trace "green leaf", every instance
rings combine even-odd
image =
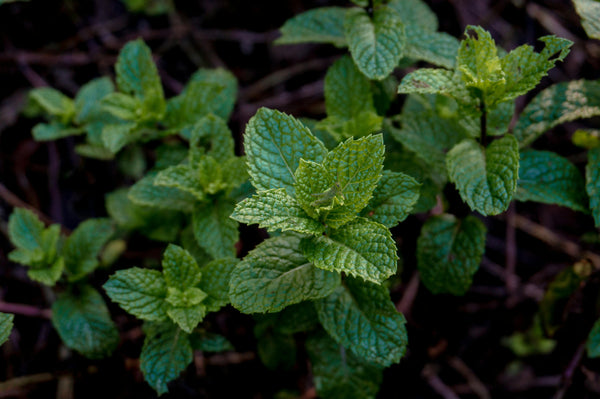
[[[396,273],[398,257],[395,242],[392,238],[389,230],[384,225],[362,218],[358,218],[347,224],[341,229],[333,230],[329,236],[308,237],[302,241],[301,247],[306,258],[319,268],[330,271],[343,272],[380,285],[387,278]]]
[[[0,345],[4,344],[8,339],[11,333],[13,326],[14,314],[0,313]]]
[[[341,207],[344,202],[344,198],[341,192],[341,187],[339,183],[334,181],[334,178],[323,165],[301,159],[300,164],[295,173],[296,182],[294,187],[297,201],[310,217],[321,220],[325,218],[332,209]],[[325,226],[318,227],[321,231],[315,232],[317,234],[321,233]],[[348,220],[354,217],[356,215],[349,215]],[[311,230],[306,232],[310,234]]]
[[[486,150],[474,140],[470,139],[464,140],[447,153],[447,168],[450,181],[455,183],[463,200],[473,209],[484,215],[496,215],[506,210],[517,188],[519,161],[518,141],[511,135],[507,135],[501,139],[493,141]]]
[[[405,219],[411,213],[419,198],[419,193],[421,185],[413,178],[403,173],[387,171],[383,171],[381,180],[376,188],[370,201],[366,208],[361,213],[363,217],[369,218],[389,228],[393,227]]]
[[[436,15],[430,8],[424,0],[390,0],[388,6],[397,12],[402,18],[406,28],[406,30],[419,28],[425,31],[435,32],[438,28],[438,20]]]
[[[307,234],[320,234],[325,230],[325,226],[318,221],[311,218],[300,205],[297,201],[286,193],[284,188],[257,192],[253,197],[248,198],[237,204],[231,217],[240,223],[253,224],[259,224],[259,227],[264,228],[271,232],[281,229],[283,231],[291,230]]]
[[[119,333],[111,318],[102,296],[90,286],[80,286],[77,292],[68,292],[59,296],[52,306],[52,322],[65,345],[90,358],[100,358],[110,355],[119,343]]]
[[[154,185],[156,177],[156,173],[148,173],[145,177],[140,180],[130,188],[129,194],[129,198],[133,203],[163,209],[175,210],[185,212],[192,212],[196,199],[192,196],[175,188]]]
[[[343,198],[343,206],[330,212],[326,218],[326,223],[333,228],[338,228],[350,220],[367,205],[380,178],[383,166],[384,152],[383,135],[366,136],[355,140],[351,138],[341,144],[329,153],[323,162],[324,166],[335,179],[335,183],[339,184],[340,197]]]
[[[296,341],[292,335],[281,334],[271,329],[267,329],[261,332],[261,334],[257,334],[255,328],[255,334],[257,337],[257,351],[261,361],[269,369],[275,371],[286,371],[291,370],[296,362]]]
[[[406,24],[405,28],[406,38],[406,46],[404,52],[404,57],[411,59],[426,61],[432,64],[448,68],[454,68],[456,64],[456,57],[459,47],[459,41],[454,37],[446,33],[440,32],[430,32],[422,27],[415,27],[408,25],[407,20],[403,19]]]
[[[221,163],[211,156],[210,155],[206,155],[198,162],[196,171],[200,184],[205,192],[211,195],[215,194],[226,189],[228,185],[223,180],[223,169],[228,167],[227,163]]]
[[[135,130],[139,127],[136,122],[125,122],[123,123],[105,125],[102,129],[101,137],[102,143],[111,153],[116,153],[128,144],[137,140],[140,136],[140,132]]]
[[[407,337],[404,318],[402,314],[397,312],[393,303],[391,302],[387,288],[352,278],[346,278],[343,285],[339,286],[331,295],[316,302],[316,306],[319,319],[325,330],[340,344],[351,351],[354,355],[371,363],[375,363],[385,367],[398,362],[405,354],[407,342]]]
[[[100,103],[103,110],[116,117],[116,118],[128,121],[136,121],[142,119],[143,113],[142,104],[138,98],[127,94],[117,92],[113,92],[102,98]]]
[[[28,251],[34,252],[39,251],[43,248],[42,237],[45,227],[42,221],[31,211],[25,208],[15,208],[9,219],[8,228],[10,240],[15,247]]]
[[[162,263],[164,279],[168,287],[172,287],[184,290],[198,284],[201,279],[201,272],[195,260],[189,252],[182,248],[173,244],[169,244],[163,255]]]
[[[373,19],[370,18],[366,10],[359,8],[352,8],[347,11],[344,22],[344,30],[351,54],[359,69],[370,79],[380,80],[388,76],[398,64],[403,55],[405,44],[404,26],[400,17],[393,9],[383,6],[375,9],[373,13]]]
[[[198,204],[195,209],[192,215],[192,221],[194,233],[197,243],[209,254],[215,259],[225,257],[234,257],[236,253],[235,245],[239,238],[238,225],[230,216],[234,210],[234,204],[225,198],[221,198],[212,203]]]
[[[74,103],[76,114],[74,120],[77,124],[82,124],[94,122],[102,119],[104,115],[99,102],[107,95],[114,92],[114,86],[110,78],[106,77],[94,79],[82,86],[75,97]]]
[[[183,92],[177,96],[170,99],[167,104],[167,112],[165,118],[165,122],[170,128],[179,130],[187,126],[193,125],[200,117],[207,115],[212,111],[211,105],[221,94],[225,87],[217,83],[198,81],[193,81],[188,84]]]
[[[589,334],[586,346],[587,353],[589,358],[595,358],[600,357],[600,318],[594,324],[592,329]]]
[[[434,294],[443,293],[450,293],[454,295],[463,295],[471,285],[472,277],[478,269],[485,249],[486,228],[480,220],[473,216],[469,216],[461,220],[450,214],[445,214],[429,218],[422,228],[417,244],[417,253],[418,267],[423,284]]]
[[[280,29],[282,36],[275,40],[275,44],[291,44],[311,42],[318,43],[330,43],[338,47],[342,47],[346,46],[346,40],[344,34],[344,28],[343,24],[347,8],[339,7],[321,7],[315,9],[309,10],[293,17],[286,21]]]
[[[234,156],[234,142],[231,131],[223,119],[213,114],[210,114],[199,119],[193,127],[189,129],[190,141],[190,151],[189,159],[191,165],[197,165],[207,152],[213,158],[223,162]]]
[[[204,300],[208,295],[200,289],[196,287],[190,287],[183,290],[176,288],[172,287],[168,287],[166,301],[174,307],[191,307],[197,305]]]
[[[79,156],[95,159],[102,160],[106,161],[114,159],[114,154],[107,149],[102,146],[91,145],[87,144],[79,144],[75,146],[75,151]]]
[[[519,178],[517,188],[516,198],[521,201],[534,201],[549,204],[554,204],[568,207],[574,210],[584,212],[588,211],[588,200],[585,194],[585,185],[583,177],[577,168],[569,160],[549,151],[526,150],[520,153],[519,170]]]
[[[276,188],[285,188],[289,195],[294,195],[294,173],[299,164],[300,158],[320,163],[328,152],[322,142],[312,135],[309,129],[293,117],[275,110],[261,108],[250,120],[246,126],[245,143],[245,150],[247,155],[248,169],[252,183],[258,191]]]
[[[40,88],[32,89],[29,93],[29,97],[49,115],[56,117],[63,123],[69,123],[75,115],[75,106],[73,100],[59,91],[49,87],[42,87]]]
[[[110,277],[103,287],[111,300],[117,303],[125,310],[129,313],[143,320],[156,321],[163,321],[167,318],[165,300],[167,293],[167,287],[161,272],[154,270],[143,269],[136,267],[118,271]]]
[[[600,3],[596,0],[572,0],[576,11],[582,19],[581,24],[589,37],[595,39],[600,39]]]
[[[193,349],[205,352],[221,352],[234,350],[233,346],[224,336],[217,334],[204,331],[195,332],[189,337],[191,345]]]
[[[157,118],[164,114],[166,106],[162,87],[156,66],[153,61],[151,51],[147,45],[140,39],[128,42],[121,50],[115,66],[117,85],[120,91],[127,94],[133,94],[142,104],[144,112]]]
[[[140,357],[140,367],[145,379],[152,388],[160,395],[168,392],[168,388],[167,384],[178,377],[183,370],[192,362],[193,356],[193,350],[190,344],[189,336],[171,323],[148,323],[143,326],[146,334]]]
[[[286,307],[303,301],[321,298],[331,293],[339,285],[339,275],[316,268],[307,260],[299,249],[301,236],[293,234],[285,234],[278,237],[271,238],[260,244],[243,259],[234,270],[231,276],[229,295],[233,306],[245,313],[276,312]]]
[[[223,258],[212,261],[201,269],[202,275],[202,279],[199,284],[198,287],[208,295],[206,299],[201,303],[206,306],[207,312],[216,312],[222,307],[230,303],[229,290],[229,286],[231,275],[239,262],[238,258]]]
[[[203,112],[212,113],[227,121],[232,113],[235,103],[237,97],[238,85],[237,79],[233,73],[223,68],[208,69],[206,68],[200,68],[193,74],[188,83],[190,87],[194,82],[215,83],[222,87],[218,95],[207,104],[207,109]],[[188,89],[186,87],[184,91]]]
[[[195,304],[197,305],[182,307],[174,307],[170,306],[167,310],[167,314],[171,319],[174,322],[184,331],[189,334],[193,331],[206,315],[206,307],[202,304]]]
[[[186,192],[195,197],[196,200],[201,201],[206,198],[203,187],[196,171],[192,169],[191,165],[187,164],[180,164],[182,165],[171,166],[159,172],[154,180],[154,185],[156,186],[173,188],[182,192]]]
[[[36,141],[51,141],[66,137],[83,134],[85,132],[83,129],[69,126],[56,122],[47,124],[45,123],[40,123],[34,126],[32,133],[33,136]]]
[[[588,162],[586,166],[586,190],[589,197],[589,206],[592,212],[596,227],[600,226],[600,148],[595,148],[588,151]]]
[[[398,93],[402,93],[406,94],[411,93],[433,93],[450,94],[454,92],[457,87],[457,83],[454,79],[454,72],[449,70],[428,68],[420,68],[405,75],[398,88]]]
[[[596,81],[576,80],[572,81],[557,83],[538,93],[522,112],[514,128],[514,135],[518,140],[521,147],[529,145],[543,133],[563,123],[579,119],[600,115],[600,82]]]
[[[98,256],[102,248],[110,238],[114,231],[110,219],[88,219],[79,225],[66,240],[63,249],[62,255],[65,259],[65,267],[71,281],[75,281],[91,273],[99,265]]]
[[[467,87],[480,90],[485,98],[488,93],[492,93],[502,89],[506,83],[506,79],[498,53],[496,45],[489,32],[480,27],[468,25],[465,30],[465,39],[462,40],[459,49],[457,59],[457,68],[461,73],[461,77],[464,83]],[[487,106],[492,106],[491,101]]]
[[[325,334],[321,333],[309,337],[306,343],[307,350],[311,361],[314,382],[318,395],[324,399],[344,399],[349,398],[374,399],[380,387],[383,378],[382,367],[367,363],[339,344]]]
[[[54,286],[61,276],[64,269],[65,263],[64,258],[61,257],[55,260],[50,264],[46,267],[41,269],[29,269],[27,272],[28,276],[31,280],[36,281],[48,286]]]

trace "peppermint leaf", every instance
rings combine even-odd
[[[286,307],[303,301],[321,298],[331,293],[339,283],[339,275],[316,268],[307,260],[299,249],[301,237],[294,234],[285,234],[278,237],[270,238],[259,245],[244,258],[233,271],[231,278],[229,295],[233,306],[245,313],[276,312]]]
[[[282,36],[275,40],[275,44],[291,44],[311,42],[318,43],[330,43],[338,47],[345,47],[346,43],[343,24],[347,8],[339,7],[321,7],[315,9],[309,10],[288,19],[280,29]]]
[[[576,11],[582,19],[581,23],[588,36],[595,39],[600,39],[600,3],[596,0],[572,0]]]
[[[208,295],[206,299],[201,303],[207,308],[207,312],[215,312],[230,303],[229,286],[232,272],[240,261],[236,258],[223,258],[212,261],[201,269],[202,275],[202,279],[199,284],[198,287]]]
[[[199,81],[191,81],[182,93],[172,98],[167,102],[165,119],[165,123],[172,129],[179,130],[194,124],[200,117],[207,115],[212,111],[211,104],[220,97],[225,87],[218,83]]]
[[[183,192],[188,193],[195,197],[196,200],[201,201],[206,198],[203,185],[202,185],[198,176],[194,176],[194,171],[189,164],[183,164],[181,165],[171,166],[159,172],[156,176],[153,183],[156,186],[173,188]]]
[[[140,357],[140,367],[145,379],[152,388],[160,395],[168,392],[168,388],[167,384],[178,377],[181,373],[192,362],[193,356],[193,350],[190,344],[189,336],[175,325],[171,323],[145,323],[144,328],[146,335]]]
[[[464,140],[447,153],[447,166],[449,178],[456,185],[463,200],[473,209],[484,215],[496,215],[506,210],[516,190],[519,166],[519,160],[518,143],[512,135],[508,135],[503,138],[492,142],[486,150],[474,140],[470,139]]]
[[[200,269],[191,254],[183,248],[173,244],[169,244],[163,255],[162,264],[164,278],[167,286],[177,288],[183,290],[195,286],[201,279],[201,274]]]
[[[148,174],[131,187],[128,195],[132,202],[139,205],[154,207],[185,212],[192,212],[196,199],[189,194],[178,189],[155,185],[156,173],[148,173]]]
[[[200,161],[207,153],[215,159],[223,162],[234,156],[234,142],[231,131],[223,119],[213,114],[210,114],[199,119],[193,127],[189,130],[190,140],[190,151],[189,156],[191,165],[197,165]]]
[[[64,246],[62,254],[65,260],[65,267],[70,281],[75,281],[91,273],[99,265],[98,256],[101,250],[114,232],[110,219],[88,219],[79,225],[66,240]]]
[[[74,99],[74,103],[76,114],[74,120],[77,124],[82,124],[94,122],[100,120],[105,117],[104,113],[99,105],[101,99],[115,90],[112,81],[107,77],[103,77],[94,79],[81,87]]]
[[[32,133],[33,136],[36,141],[51,141],[66,137],[82,134],[86,132],[81,128],[73,127],[56,122],[48,124],[44,123],[40,123],[34,126]]]
[[[31,90],[29,94],[30,99],[43,109],[47,114],[58,118],[62,123],[69,123],[75,115],[75,106],[73,100],[59,91],[49,87],[42,87]]]
[[[586,166],[586,190],[589,197],[589,206],[592,212],[596,227],[600,226],[600,148],[595,148],[588,151],[588,162]]]
[[[230,218],[235,206],[228,200],[222,198],[211,204],[200,204],[196,206],[192,215],[192,222],[194,235],[198,244],[210,255],[214,258],[231,257],[235,256],[235,244],[239,239],[238,224]]]
[[[351,55],[361,72],[371,79],[381,80],[388,76],[398,64],[403,55],[405,44],[404,26],[400,17],[394,10],[385,6],[375,8],[372,20],[365,10],[360,8],[352,8],[347,11],[344,22],[344,30]]]
[[[587,212],[588,199],[585,193],[585,185],[584,180],[576,166],[566,159],[552,152],[532,150],[527,150],[520,153],[519,170],[519,177],[516,198],[521,201],[533,201],[550,204],[565,206],[577,211]]]
[[[177,324],[182,330],[191,335],[192,332],[203,319],[207,312],[206,307],[202,304],[197,304],[197,305],[182,307],[178,307],[168,306],[167,313],[171,320]]]
[[[8,340],[13,328],[14,314],[0,313],[0,345],[4,344]]]
[[[127,269],[118,271],[110,277],[103,287],[111,300],[117,303],[125,310],[129,313],[143,320],[156,321],[164,321],[167,317],[165,300],[167,293],[167,287],[164,279],[162,275],[159,271],[134,267]]]
[[[447,68],[454,68],[456,65],[456,57],[459,47],[459,41],[454,37],[448,34],[441,32],[430,32],[423,27],[413,27],[407,24],[405,25],[406,40],[406,46],[404,52],[404,57],[411,59],[426,61],[432,64]],[[404,18],[402,22],[408,22]],[[409,19],[413,19],[412,14]]]
[[[377,284],[381,284],[386,279],[397,272],[397,252],[395,243],[386,227],[378,223],[362,218],[357,218],[345,225],[343,229],[339,229],[332,231],[330,236],[307,237],[300,243],[303,255],[317,267],[330,271],[343,272]],[[370,237],[366,241],[364,237]]]
[[[600,357],[600,318],[594,324],[592,329],[589,334],[586,346],[587,353],[589,358],[595,358]]]
[[[90,358],[101,358],[109,355],[115,349],[119,342],[119,333],[111,318],[105,303],[100,294],[90,286],[79,286],[79,292],[68,292],[59,296],[52,306],[52,322],[65,345]]]
[[[245,149],[247,155],[248,169],[252,183],[257,190],[266,190],[276,188],[285,188],[289,195],[294,195],[294,174],[301,158],[317,162],[321,162],[327,153],[325,146],[300,122],[294,118],[281,112],[265,108],[261,108],[250,120],[246,126]]]
[[[317,313],[322,325],[332,338],[359,358],[385,367],[398,362],[405,354],[407,342],[405,320],[402,314],[397,312],[389,297],[388,291],[385,287],[350,278],[346,278],[343,285],[339,286],[332,294],[316,302]]]
[[[435,294],[442,293],[450,293],[454,295],[464,295],[472,283],[472,277],[478,269],[485,249],[486,228],[480,220],[473,216],[468,216],[461,221],[452,215],[445,214],[429,218],[422,228],[417,245],[417,253],[418,267],[422,281],[427,288]]]
[[[215,114],[224,120],[228,120],[233,110],[237,96],[238,88],[238,83],[236,77],[228,70],[221,68],[210,69],[204,68],[200,68],[193,74],[188,83],[189,87],[195,82],[200,82],[216,84],[220,85],[222,88],[216,97],[206,104],[207,108],[203,110],[203,112]]]

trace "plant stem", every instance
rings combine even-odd
[[[480,107],[481,111],[480,124],[480,129],[481,133],[480,140],[481,145],[485,147],[487,143],[487,111],[485,103],[485,100],[482,93],[480,100]]]

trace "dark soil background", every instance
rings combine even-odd
[[[27,279],[25,268],[8,261],[7,219],[14,206],[29,205],[71,230],[88,217],[104,216],[104,194],[134,181],[122,175],[115,163],[80,158],[73,150],[77,137],[41,144],[31,138],[31,129],[38,121],[19,115],[29,88],[49,85],[71,96],[94,76],[111,75],[119,49],[129,40],[142,36],[153,50],[168,97],[177,93],[197,67],[226,67],[238,77],[240,93],[230,124],[242,151],[241,138],[246,123],[260,106],[276,108],[299,117],[324,117],[323,80],[328,66],[345,51],[326,45],[273,46],[279,27],[291,16],[318,6],[348,5],[348,1],[306,0],[175,0],[177,13],[165,17],[129,13],[119,0],[34,0],[0,6],[0,311],[16,312],[14,332],[0,353],[0,398],[152,398],[157,395],[144,383],[137,360],[143,339],[139,324],[116,306],[110,308],[123,337],[113,357],[93,362],[63,348],[47,317],[54,293]],[[518,357],[503,343],[506,337],[529,328],[546,287],[556,274],[578,261],[600,255],[599,236],[590,216],[553,206],[517,202],[504,215],[484,220],[489,230],[485,260],[466,296],[431,295],[418,281],[415,264],[416,238],[426,215],[412,216],[394,230],[403,256],[402,282],[392,291],[392,298],[408,319],[409,351],[401,363],[386,370],[379,398],[600,398],[600,360],[587,359],[584,350],[586,336],[598,314],[599,277],[596,272],[562,308],[563,322],[555,336],[557,343],[551,353]],[[588,39],[570,1],[482,0],[426,0],[440,19],[440,29],[459,38],[467,24],[481,25],[490,31],[498,43],[508,50],[551,33],[575,41],[571,54],[548,75],[534,92],[518,101],[519,110],[540,89],[558,81],[600,78],[600,42]],[[229,308],[209,318],[214,330],[226,335],[237,351],[197,357],[181,378],[171,384],[169,398],[316,398],[305,353],[300,352],[298,363],[289,371],[268,371],[257,358],[252,318]],[[535,143],[534,147],[559,152],[583,169],[586,153],[569,143],[572,131],[590,122],[571,123],[553,130]],[[165,246],[134,236],[118,267],[140,265],[145,258],[157,258]],[[241,251],[246,252],[260,240],[259,230],[242,226]],[[98,270],[93,280],[99,287],[111,272]],[[407,71],[396,70],[398,79]],[[276,394],[286,390],[290,396]]]

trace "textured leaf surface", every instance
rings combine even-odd
[[[126,43],[120,52],[117,62],[115,66],[117,85],[120,91],[126,93],[135,95],[143,104],[145,111],[158,115],[162,115],[165,110],[164,94],[156,66],[153,61],[151,52],[147,45],[140,39]]]
[[[294,195],[294,173],[301,159],[310,160],[316,162],[321,162],[327,153],[325,146],[299,121],[287,114],[265,108],[261,108],[250,120],[246,126],[245,143],[245,149],[247,156],[248,168],[252,183],[257,190],[266,190],[276,188],[285,188],[289,195]]]
[[[396,273],[397,267],[397,252],[395,243],[386,227],[378,223],[362,218],[357,218],[340,229],[334,230],[330,236],[306,237],[301,244],[302,250],[307,259],[314,263],[314,265],[325,270],[334,271],[339,273],[343,272],[379,284],[392,275]]]
[[[239,222],[249,224],[259,224],[259,227],[264,228],[271,232],[280,229],[283,231],[291,230],[308,234],[319,234],[324,231],[325,226],[309,216],[298,203],[297,201],[286,193],[284,188],[262,191],[257,194],[238,203],[231,217]]]
[[[424,68],[420,68],[415,71],[411,72],[404,76],[398,88],[398,93],[429,93],[433,94],[438,93],[452,93],[457,85],[453,78],[454,74],[452,71],[442,69]]]
[[[125,310],[129,313],[143,320],[156,321],[161,321],[167,318],[165,300],[167,293],[167,287],[164,279],[161,273],[155,270],[142,269],[134,267],[127,269],[118,271],[110,277],[108,281],[103,287],[111,300],[117,303]]]
[[[210,114],[198,120],[196,124],[190,129],[190,147],[189,158],[191,165],[197,165],[207,152],[212,157],[220,161],[225,161],[234,156],[234,141],[231,132],[224,119],[217,116]]]
[[[46,267],[41,269],[30,269],[26,272],[28,276],[31,280],[36,281],[49,286],[54,286],[61,276],[64,269],[64,258],[61,257],[55,260]]]
[[[387,171],[383,171],[381,179],[369,203],[362,213],[363,216],[369,218],[390,228],[396,225],[407,217],[413,209],[419,199],[420,184],[413,178],[403,173]]]
[[[385,6],[375,8],[372,20],[365,10],[360,8],[349,9],[346,13],[344,24],[344,30],[348,43],[350,52],[359,69],[370,79],[381,80],[388,76],[395,68],[403,55],[405,44],[404,26],[400,17],[395,11]]]
[[[319,396],[325,399],[345,399],[350,397],[360,399],[374,399],[379,389],[383,376],[381,367],[367,363],[354,355],[325,334],[321,334],[310,336],[306,344],[311,363],[315,387]]]
[[[527,146],[545,132],[560,124],[578,119],[589,118],[600,114],[600,82],[596,81],[577,80],[573,81],[557,83],[540,92],[525,108],[521,114],[514,129],[514,134],[522,147]]]
[[[290,44],[310,42],[321,43],[330,43],[338,47],[342,47],[346,45],[343,23],[347,9],[342,7],[322,7],[309,10],[293,17],[286,21],[280,29],[282,36],[275,41],[276,44]]]
[[[340,344],[351,351],[357,356],[369,362],[378,364],[382,366],[388,366],[399,361],[405,353],[407,342],[407,336],[405,326],[405,320],[402,314],[398,313],[390,299],[387,288],[351,278],[346,278],[343,285],[337,288],[331,295],[316,302],[318,317],[326,331]]]
[[[104,116],[101,108],[99,105],[100,100],[107,95],[114,92],[114,86],[109,77],[103,77],[92,80],[80,88],[76,96],[74,102],[76,112],[75,121],[77,123],[89,123],[103,118]]]
[[[595,148],[588,151],[588,162],[586,166],[586,188],[589,199],[589,205],[597,227],[600,226],[600,148]]]
[[[170,99],[167,103],[165,121],[170,128],[177,129],[181,129],[187,126],[192,125],[201,117],[208,114],[212,111],[211,106],[220,96],[225,87],[217,83],[211,83],[200,81],[191,81],[185,88],[183,92],[177,96]]]
[[[207,312],[213,312],[217,311],[222,307],[230,303],[229,290],[231,275],[239,262],[238,258],[223,258],[212,261],[201,269],[202,275],[202,279],[198,287],[208,295],[206,299],[201,303],[207,308]]]
[[[131,187],[128,195],[132,202],[136,204],[165,209],[175,210],[185,212],[192,212],[196,199],[192,196],[175,188],[156,186],[154,182],[156,178],[156,173],[148,173],[146,176],[137,182]]]
[[[167,313],[171,320],[177,324],[182,330],[189,334],[191,333],[202,320],[206,314],[206,307],[202,304],[198,304],[190,306],[182,307],[170,307],[167,309]]]
[[[193,357],[193,350],[190,344],[189,336],[174,325],[170,323],[153,323],[145,326],[146,335],[140,357],[140,367],[145,379],[152,388],[160,395],[168,392],[168,388],[167,384],[178,377],[182,371],[186,369],[191,362]]]
[[[200,201],[204,200],[206,196],[202,185],[199,178],[195,175],[198,171],[193,170],[189,164],[183,164],[181,165],[171,166],[159,172],[154,180],[154,185],[157,186],[173,188],[193,195],[196,199]]]
[[[304,256],[299,249],[301,237],[297,235],[285,234],[278,237],[270,238],[259,245],[244,258],[232,272],[230,286],[230,296],[233,306],[245,313],[276,312],[286,307],[300,302],[324,297],[333,291],[339,283],[339,275],[314,267]]]
[[[508,135],[503,138],[492,142],[485,151],[475,140],[469,139],[463,141],[451,149],[447,156],[447,168],[450,181],[454,182],[463,200],[473,209],[484,215],[496,215],[506,210],[517,188],[519,161],[518,143],[513,135]]]
[[[585,185],[583,177],[577,168],[569,160],[549,151],[526,150],[520,154],[519,171],[519,177],[516,198],[521,201],[533,201],[550,204],[565,206],[578,211],[587,212],[587,206],[588,200],[585,194]]]
[[[582,19],[581,24],[590,38],[600,39],[600,3],[596,0],[573,0],[573,3],[577,12]]]
[[[600,357],[600,318],[594,324],[592,329],[589,334],[586,346],[588,357],[593,358]]]
[[[440,32],[429,32],[420,28],[410,28],[406,26],[406,47],[403,55],[408,58],[425,61],[429,63],[447,68],[454,68],[456,64],[456,57],[459,46],[459,41],[454,37],[446,33]]]
[[[71,281],[79,279],[92,272],[98,265],[98,256],[102,248],[110,238],[114,232],[110,219],[88,219],[80,224],[67,239],[65,242],[62,255],[65,259],[65,267]]]
[[[457,58],[457,68],[461,73],[461,78],[467,87],[479,89],[486,98],[489,92],[501,91],[505,84],[505,74],[502,68],[496,45],[489,32],[478,26],[467,26],[465,30],[465,37],[461,42]]]
[[[461,221],[452,215],[445,214],[432,217],[423,225],[417,245],[417,253],[418,267],[422,281],[427,288],[435,294],[440,293],[450,293],[456,295],[463,295],[471,285],[472,277],[479,267],[485,248],[486,229],[482,222],[473,216],[468,216]]]
[[[239,240],[238,223],[229,217],[234,210],[234,205],[227,199],[221,198],[220,200],[211,204],[201,204],[197,205],[192,215],[192,220],[194,235],[198,244],[210,255],[214,258],[231,257],[235,256],[235,243]]]
[[[11,333],[13,326],[14,315],[12,314],[0,313],[0,345],[4,344],[8,339]]]
[[[206,113],[210,112],[220,117],[224,120],[228,120],[234,107],[237,96],[238,88],[238,83],[234,74],[223,68],[208,69],[206,68],[201,68],[193,74],[188,83],[189,86],[195,82],[214,83],[219,84],[222,88],[217,96],[210,101],[207,105]]]
[[[201,279],[201,271],[192,255],[183,248],[173,244],[169,244],[163,255],[162,264],[164,278],[167,286],[176,288],[182,290],[195,286]]]
[[[381,171],[383,167],[384,153],[383,135],[376,135],[363,137],[356,140],[350,139],[342,143],[328,154],[323,164],[340,188],[340,194],[343,198],[343,205],[339,212],[333,211],[327,216],[326,221],[329,226],[337,228],[348,221],[347,215],[354,215],[361,211],[368,203],[381,176]]]
[[[436,15],[429,7],[425,1],[421,0],[390,0],[388,6],[397,12],[401,17],[407,29],[412,28],[419,28],[423,30],[432,32],[438,30],[438,20]]]
[[[111,318],[108,310],[101,295],[90,286],[82,286],[79,293],[66,293],[59,296],[52,306],[52,322],[65,345],[90,358],[100,358],[108,355],[115,349],[119,342],[119,333]]]

